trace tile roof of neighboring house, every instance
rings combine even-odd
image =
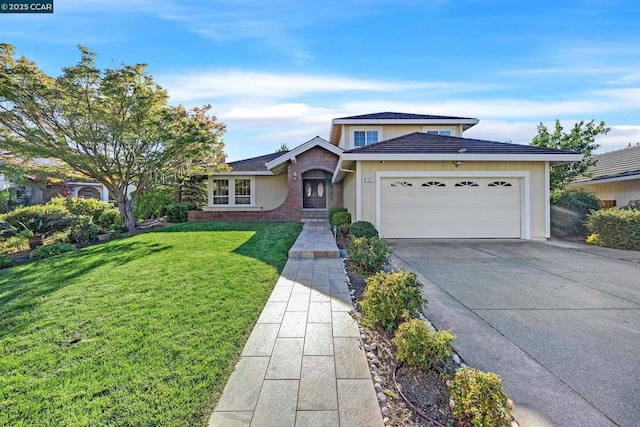
[[[270,161],[275,159],[287,153],[289,151],[280,151],[282,152],[273,153],[261,156],[237,161],[228,163],[228,164],[232,169],[232,171],[241,172],[245,172],[267,171],[265,164]]]
[[[382,112],[378,113],[374,113],[339,118],[338,120],[436,120],[440,119],[444,120],[471,119],[471,118],[462,117],[446,116],[430,115],[388,112]]]
[[[593,174],[591,178],[584,177],[575,181],[578,182],[595,181],[614,178],[620,178],[628,176],[640,175],[640,145],[634,146],[593,156],[593,159],[596,160],[596,164],[589,168],[589,173]]]
[[[575,152],[517,144],[438,135],[417,132],[350,150],[344,153],[373,154],[448,154],[455,153],[476,154],[576,154]]]

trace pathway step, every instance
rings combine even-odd
[[[327,227],[322,229],[310,229],[305,227],[298,237],[294,244],[289,251],[289,258],[340,258],[340,252],[335,241],[332,233]]]

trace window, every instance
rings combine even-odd
[[[378,130],[368,130],[366,131],[354,131],[353,138],[354,142],[354,146],[359,147],[372,144],[378,142]]]
[[[212,202],[214,206],[253,205],[252,195],[253,180],[250,178],[241,178],[227,179],[217,178],[213,180],[213,195]]]
[[[428,134],[432,134],[444,136],[451,136],[452,134],[453,133],[449,130],[429,130],[425,132]]]
[[[251,204],[251,183],[250,179],[235,179],[235,205],[247,205]]]
[[[420,186],[425,187],[443,187],[447,186],[442,182],[438,181],[429,181],[425,182]]]
[[[455,187],[479,187],[479,184],[475,182],[471,181],[462,181],[455,184]]]
[[[489,182],[488,187],[511,187],[512,185],[511,183],[504,181],[494,181],[490,183]]]
[[[213,205],[229,205],[229,179],[213,179]]]
[[[411,182],[405,181],[394,181],[389,184],[390,187],[413,187],[413,185]]]

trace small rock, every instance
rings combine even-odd
[[[364,344],[363,349],[364,347],[364,350],[368,352],[369,350],[370,352],[370,346],[368,344]]]
[[[373,379],[375,383],[381,384],[382,382],[381,378],[377,375],[375,375]]]
[[[377,351],[378,347],[378,344],[374,342],[373,344],[372,342],[371,348],[373,351]]]
[[[381,384],[377,383],[376,382],[375,387],[376,392],[382,392],[382,388]]]
[[[385,394],[381,392],[379,392],[377,393],[378,401],[381,403],[385,403],[387,399]]]
[[[385,417],[383,420],[383,422],[385,425],[389,424],[390,420],[389,418]]]
[[[433,325],[429,325],[429,329],[431,332],[435,332],[435,327],[434,329]]]
[[[422,313],[419,313],[418,316],[420,320],[427,321],[425,317]]]
[[[369,365],[372,365],[373,363],[371,359],[368,359],[367,361]]]
[[[361,334],[361,336],[360,336],[362,340],[366,340],[367,338],[365,334]]]
[[[390,412],[388,407],[383,407],[381,411],[381,412],[384,417],[388,417]]]
[[[379,361],[376,359],[371,359],[372,364],[377,365],[375,364],[379,364]]]
[[[378,369],[378,368],[375,364],[371,364],[371,369],[373,373],[377,373]]]
[[[459,355],[456,353],[453,354],[453,359],[455,363],[459,365],[461,362]]]
[[[469,366],[465,363],[463,362],[462,362],[461,364],[460,362],[460,367],[465,368]]]
[[[371,352],[367,352],[366,355],[368,359],[375,359],[375,355]]]

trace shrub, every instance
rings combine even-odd
[[[77,249],[74,245],[67,243],[56,243],[56,244],[40,246],[33,250],[29,255],[29,259],[34,261],[36,260],[40,260],[58,255],[67,252],[76,251]]]
[[[380,270],[384,265],[388,264],[391,252],[387,245],[382,240],[377,237],[367,238],[363,236],[358,238],[352,238],[347,247],[349,264],[360,274],[364,274],[373,273]]]
[[[81,243],[92,243],[97,241],[97,236],[99,233],[99,229],[92,221],[90,217],[86,215],[82,215],[77,219],[76,223],[72,226],[70,230],[69,237],[72,242]]]
[[[636,250],[640,250],[640,211],[612,208],[607,210],[597,211],[590,215],[587,226],[590,232],[594,233],[593,243],[603,246],[617,249]]]
[[[585,224],[587,219],[587,215],[600,209],[600,200],[595,194],[583,191],[569,190],[556,190],[551,193],[551,230],[553,235],[559,237],[576,237],[585,238],[587,234]]]
[[[357,237],[378,237],[378,233],[374,226],[370,222],[364,221],[358,221],[351,224],[349,231],[352,236]]]
[[[143,193],[137,200],[134,212],[136,219],[143,220],[162,217],[166,214],[166,207],[177,202],[172,189],[168,187],[160,187],[150,189]]]
[[[85,215],[89,216],[94,224],[99,224],[100,217],[106,210],[115,210],[113,204],[101,201],[96,199],[77,197],[56,197],[48,203],[55,206],[64,206],[69,212],[75,216],[80,216]]]
[[[452,357],[453,353],[450,344],[455,338],[453,334],[448,331],[430,331],[428,326],[425,322],[418,319],[412,319],[407,322],[401,324],[396,332],[392,341],[397,349],[397,356],[398,360],[423,369],[430,369],[436,366],[441,362]]]
[[[623,209],[636,210],[640,211],[640,199],[636,200],[633,200],[629,201],[627,205],[623,207]]]
[[[331,218],[337,213],[342,212],[348,212],[348,209],[344,207],[335,206],[328,209],[328,216],[331,222]]]
[[[33,232],[34,234],[43,236],[57,231],[61,231],[69,227],[73,222],[73,216],[65,207],[52,204],[47,204],[43,205],[35,205],[19,208],[0,216],[0,220],[8,223],[20,231],[25,227]]]
[[[176,203],[168,206],[166,208],[167,221],[173,223],[182,223],[188,221],[188,217],[189,205],[182,203]]]
[[[421,292],[422,285],[416,279],[415,274],[407,272],[380,272],[366,279],[366,286],[360,306],[363,314],[363,323],[370,325],[381,324],[390,331],[394,329],[401,318],[407,319],[413,316],[422,308],[424,302]]]
[[[11,254],[20,252],[29,249],[28,240],[25,236],[15,236],[5,240],[7,241],[0,242],[0,253],[5,254]]]
[[[111,208],[103,211],[100,215],[96,223],[102,231],[113,231],[118,232],[122,231],[124,227],[124,223],[120,214],[119,210],[115,208]]]
[[[334,226],[341,232],[346,230],[348,232],[351,224],[352,218],[350,213],[341,211],[334,214],[331,218],[330,223],[332,230]]]
[[[0,238],[6,239],[7,238],[12,237],[18,234],[18,229],[10,224],[4,221],[0,221]]]
[[[15,261],[7,255],[1,254],[0,257],[0,269],[5,269],[11,267],[15,264]]]
[[[451,408],[451,412],[461,426],[491,426],[508,427],[513,419],[511,412],[511,403],[502,388],[501,380],[496,374],[479,371],[472,368],[465,367],[457,371],[453,380],[449,382],[449,389]]]

